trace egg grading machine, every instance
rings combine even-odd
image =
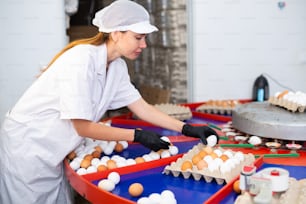
[[[252,102],[239,105],[235,108],[232,114],[232,121],[233,127],[243,132],[267,138],[295,141],[306,141],[306,112],[300,113],[296,113],[288,111],[281,107],[275,106],[268,103],[270,102]]]

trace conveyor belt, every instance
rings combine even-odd
[[[268,138],[272,138],[285,140],[302,141],[306,141],[306,113],[294,113],[277,106],[272,105],[267,102],[252,102],[237,106],[233,112],[232,118],[233,126],[237,129],[243,132]]]

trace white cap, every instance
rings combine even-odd
[[[102,9],[96,13],[94,18],[92,22],[94,26],[97,26],[100,32],[109,33],[115,31],[127,31],[129,30],[141,34],[146,34],[159,30],[155,26],[150,24],[150,18],[149,14],[144,7],[132,1],[128,0],[118,0],[107,6]]]

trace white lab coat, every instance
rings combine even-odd
[[[12,110],[8,112],[1,128],[0,143],[0,203],[7,204],[30,204],[34,203],[41,204],[61,204],[70,203],[69,190],[64,178],[63,163],[65,156],[79,145],[83,138],[77,134],[70,119],[84,119],[97,122],[108,109],[115,109],[128,105],[140,98],[140,94],[130,82],[126,64],[122,59],[117,59],[111,63],[106,72],[106,46],[79,45],[67,51],[40,77],[31,86],[20,99]]]

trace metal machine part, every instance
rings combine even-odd
[[[233,111],[232,115],[232,119],[233,127],[241,131],[246,133],[264,137],[277,139],[299,141],[306,141],[306,113],[294,113],[277,106],[272,105],[268,102],[253,102],[249,103],[243,104],[237,106]]]

